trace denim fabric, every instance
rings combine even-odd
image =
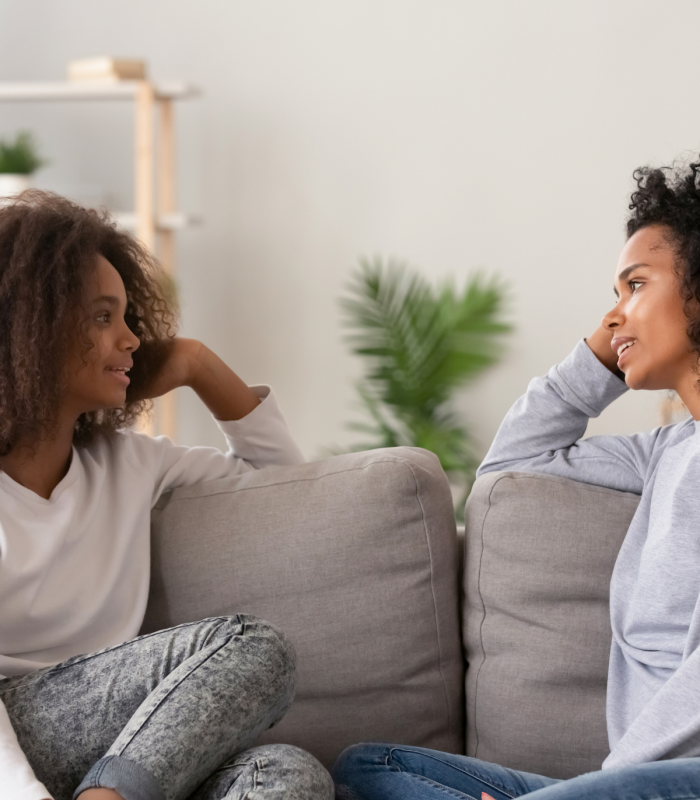
[[[692,800],[700,798],[700,759],[678,759],[596,771],[566,780],[557,780],[534,774],[510,769],[469,757],[402,745],[360,744],[348,748],[341,754],[333,768],[337,800],[480,800],[483,791],[497,800],[509,800],[528,794],[528,800]]]
[[[252,748],[240,754],[228,765],[215,772],[192,796],[191,800],[287,800],[291,797],[295,800],[323,798],[329,800],[334,799],[334,784],[328,772],[311,754],[294,746],[278,744]]]
[[[239,761],[260,734],[283,717],[293,700],[296,679],[294,647],[274,626],[247,615],[206,619],[150,634],[96,653],[78,656],[56,666],[0,681],[0,693],[22,748],[36,774],[58,800],[70,800],[76,790],[101,785],[116,789],[127,800],[184,800],[196,791],[197,800],[243,797],[237,784],[249,785],[263,774],[273,788],[260,790],[250,798],[278,798],[279,792],[273,784],[296,780],[298,770],[287,768],[283,753],[259,759]],[[285,784],[285,798],[332,798],[327,789],[311,795],[304,780],[299,787]],[[221,779],[214,780],[209,795],[201,785],[221,773],[230,776],[227,793],[220,793]],[[308,762],[318,764],[310,755],[304,754]],[[219,774],[221,766],[231,764]]]

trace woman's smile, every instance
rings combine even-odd
[[[629,337],[617,337],[612,340],[611,345],[612,349],[618,356],[618,368],[622,370],[623,357],[625,357],[632,346],[636,344],[637,340]]]
[[[617,367],[624,373],[626,383],[630,388],[652,390],[673,389],[683,396],[698,380],[693,371],[697,360],[691,349],[687,331],[687,322],[676,263],[676,253],[669,234],[662,226],[652,225],[639,230],[630,238],[622,251],[618,265],[614,289],[617,299],[615,306],[604,318],[603,325],[612,335],[611,347],[617,358]]]

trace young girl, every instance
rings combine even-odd
[[[162,493],[174,488],[277,464],[296,464],[304,461],[267,387],[248,387],[213,353],[197,341],[175,337],[174,316],[159,285],[155,264],[133,238],[119,231],[102,216],[48,193],[30,192],[0,210],[0,742],[0,799],[14,800],[186,800],[333,798],[331,777],[311,755],[287,745],[251,748],[259,734],[278,721],[291,705],[295,684],[295,659],[292,644],[275,627],[245,614],[204,620],[137,638],[148,598],[150,511]],[[230,450],[178,447],[164,437],[150,438],[127,428],[150,400],[179,386],[190,386],[215,416]]]
[[[567,800],[621,798],[700,798],[700,413],[700,163],[680,169],[638,169],[627,227],[628,238],[614,276],[616,303],[599,328],[546,376],[535,380],[507,415],[479,472],[514,470],[546,473],[643,495],[617,559],[611,583],[610,602],[613,635],[607,693],[607,719],[611,752],[599,771],[562,782],[465,757],[405,746],[359,745],[344,752],[334,768],[339,797],[360,800],[421,800],[492,797],[501,800],[532,793],[533,800]],[[629,389],[676,390],[692,415],[686,422],[631,436],[600,436],[582,440],[588,420]]]

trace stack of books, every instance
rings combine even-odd
[[[68,64],[68,80],[73,81],[85,81],[114,82],[124,80],[146,80],[146,64],[143,60],[123,59],[108,57],[74,60]]]

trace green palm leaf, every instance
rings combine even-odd
[[[466,484],[470,484],[477,464],[467,430],[457,422],[449,406],[450,398],[457,388],[475,379],[482,371],[496,362],[502,353],[501,338],[511,327],[500,320],[505,289],[499,281],[476,274],[460,294],[451,282],[434,289],[422,276],[400,261],[390,260],[386,265],[379,257],[372,260],[361,259],[359,268],[352,274],[347,293],[340,301],[348,341],[354,353],[365,359],[366,371],[357,389],[371,423],[351,426],[373,436],[372,442],[361,444],[362,449],[405,444],[423,447],[436,453],[446,471],[461,474]]]

